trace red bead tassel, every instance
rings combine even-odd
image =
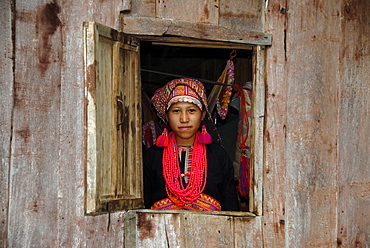
[[[212,138],[210,134],[208,133],[205,125],[203,125],[202,128],[202,130],[199,136],[199,142],[203,144],[208,144],[212,143]]]
[[[165,127],[161,135],[157,138],[156,143],[157,146],[160,147],[167,147],[168,145],[168,131]]]

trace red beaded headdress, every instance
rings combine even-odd
[[[155,107],[159,116],[164,120],[168,119],[166,118],[166,112],[173,103],[182,102],[189,102],[193,103],[198,106],[202,111],[204,107],[208,108],[206,95],[204,86],[199,80],[188,78],[179,78],[171,81],[164,86],[155,91],[154,95],[151,100]]]

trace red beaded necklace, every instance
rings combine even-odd
[[[193,147],[192,164],[188,171],[189,177],[187,185],[184,185],[182,179],[183,175],[181,173],[179,162],[179,152],[174,133],[172,131],[168,136],[168,146],[164,147],[163,158],[163,174],[166,184],[166,190],[169,197],[174,204],[181,206],[191,203],[196,200],[203,191],[206,185],[207,167],[206,147],[205,144],[199,142],[199,132],[197,132]]]

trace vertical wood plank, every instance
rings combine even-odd
[[[84,136],[84,77],[83,56],[83,21],[95,21],[116,29],[119,29],[119,12],[122,1],[118,0],[107,1],[93,0],[72,1],[66,0],[61,2],[61,11],[60,15],[63,22],[63,57],[64,65],[62,69],[60,119],[61,117],[60,138],[60,161],[58,173],[59,182],[58,191],[58,243],[57,247],[108,247],[112,242],[116,243],[110,247],[123,247],[123,217],[118,213],[111,213],[110,220],[111,226],[108,232],[108,225],[109,215],[105,214],[101,216],[85,216],[84,207],[84,175],[85,171],[84,164],[84,153],[85,149]]]
[[[341,7],[342,26],[340,52],[340,79],[337,83],[340,85],[338,113],[339,113],[338,148],[339,172],[338,177],[339,183],[339,196],[338,215],[339,219],[338,228],[338,238],[337,242],[339,247],[368,247],[370,243],[370,227],[369,223],[370,217],[370,172],[369,168],[370,162],[370,126],[369,122],[370,118],[370,76],[369,72],[370,64],[370,27],[368,24],[370,21],[370,17],[368,13],[370,6],[369,1],[344,1]]]
[[[263,210],[263,244],[267,247],[285,247],[285,228],[284,224],[285,216],[285,207],[284,192],[286,189],[284,180],[285,176],[286,161],[285,148],[286,108],[286,77],[285,42],[286,16],[279,11],[283,8],[286,8],[286,0],[274,0],[269,2],[266,11],[266,19],[265,30],[273,35],[274,38],[272,47],[266,47],[266,107],[264,143],[265,147],[264,155],[265,161],[264,166],[264,184],[263,197],[264,201]]]
[[[252,146],[251,159],[251,178],[250,198],[249,207],[250,211],[258,215],[262,215],[263,207],[263,171],[264,159],[263,155],[264,149],[264,142],[263,137],[264,133],[265,111],[265,47],[258,46],[254,48],[253,55],[253,100],[252,124],[251,127],[252,131],[251,148]]]
[[[59,152],[60,90],[62,59],[62,39],[60,14],[60,6],[54,2],[45,3],[44,1],[16,1],[15,35],[16,39],[15,51],[14,96],[14,116],[11,149],[11,156],[9,182],[9,210],[8,239],[10,247],[25,247],[40,246],[55,247],[57,243],[57,216],[58,211],[57,200]]]
[[[125,80],[123,76],[125,72],[125,65],[124,61],[126,58],[125,51],[121,51],[121,43],[115,42],[113,49],[113,92],[112,99],[116,99],[113,102],[113,117],[115,128],[114,126],[112,132],[113,138],[112,142],[114,154],[111,155],[113,159],[112,163],[114,163],[113,170],[114,174],[112,177],[115,182],[114,188],[116,189],[116,194],[123,194],[128,195],[127,188],[124,184],[124,173],[125,171],[122,165],[123,165],[125,160],[123,156],[125,153],[125,144],[122,136],[122,132],[124,132],[125,126],[120,124],[127,123],[127,116],[125,116],[126,110],[124,104],[125,98],[121,92],[124,92],[123,88],[125,84]]]
[[[13,31],[12,29],[14,14],[14,7],[10,1],[0,1],[0,18],[1,22],[0,29],[2,36],[0,43],[0,49],[1,53],[0,58],[0,130],[1,133],[0,138],[0,205],[0,247],[8,247],[7,239],[8,233],[7,227],[8,225],[8,212],[9,190],[8,184],[9,182],[9,171],[12,129],[12,114],[14,103],[14,93],[13,89],[14,85],[13,79],[14,51],[12,35]]]
[[[84,111],[80,114],[82,115],[87,127],[85,129],[84,139],[86,139],[85,149],[84,153],[85,173],[84,171],[85,176],[84,181],[86,186],[85,195],[86,199],[84,203],[85,211],[87,212],[92,211],[96,211],[96,204],[95,200],[98,194],[96,183],[98,177],[97,172],[98,158],[96,150],[97,143],[96,130],[96,125],[95,125],[97,117],[96,112],[96,80],[97,74],[96,76],[97,59],[95,58],[96,50],[95,42],[96,44],[98,41],[98,35],[95,34],[95,29],[88,23],[84,23],[83,39],[84,41],[84,67],[86,71],[85,76],[85,84],[84,86],[85,92]]]
[[[96,147],[90,151],[94,154],[97,154],[96,175],[96,185],[94,185],[97,189],[96,199],[103,200],[109,200],[114,193],[112,190],[113,188],[114,179],[112,173],[112,169],[114,169],[114,157],[116,152],[114,148],[117,141],[114,135],[116,130],[113,115],[114,108],[113,105],[115,99],[113,89],[113,65],[115,61],[113,59],[113,47],[114,41],[99,34],[98,30],[95,30],[95,49],[96,47],[95,53],[96,75],[97,77],[92,90],[95,90],[95,102],[88,102],[92,104],[96,115],[95,123],[92,124],[96,130],[96,133],[91,134],[96,136]],[[88,146],[90,145],[88,140]]]
[[[141,79],[140,50],[139,42],[137,42],[135,52],[130,52],[130,69],[131,73],[129,78],[129,82],[131,82],[131,86],[134,90],[133,95],[133,102],[131,103],[133,106],[133,117],[131,122],[133,135],[132,138],[132,152],[133,166],[131,171],[134,171],[134,179],[132,182],[131,194],[132,194],[141,198],[141,203],[135,207],[144,208],[143,201],[143,170],[142,161],[143,157],[142,146],[142,95],[142,83]]]
[[[337,181],[338,163],[337,152],[338,108],[339,55],[340,15],[340,4],[336,1],[314,2],[300,2],[288,1],[286,37],[286,59],[288,63],[286,80],[287,84],[287,99],[286,150],[285,198],[286,204],[285,212],[286,238],[286,247],[297,247],[303,245],[311,247],[336,246],[336,234],[337,218],[336,211],[338,202],[337,195]]]
[[[141,83],[139,80],[139,49],[138,42],[136,39],[129,42],[130,46],[126,45],[125,50],[122,50],[122,59],[120,63],[122,64],[122,76],[123,78],[121,82],[121,93],[124,97],[125,119],[125,130],[123,134],[124,138],[124,149],[123,153],[125,154],[124,165],[124,176],[127,180],[124,184],[124,186],[128,196],[142,196],[141,189],[142,172],[141,171],[142,166],[141,143],[141,118],[137,116],[141,113],[141,106],[140,104],[141,98],[138,97],[139,92],[141,92]]]
[[[137,225],[138,221],[137,214],[135,211],[126,211],[124,217],[124,246],[122,247],[137,247],[137,243],[138,241],[137,237],[138,235],[138,229]]]

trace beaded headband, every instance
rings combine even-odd
[[[156,109],[158,114],[163,120],[167,120],[166,112],[172,104],[179,102],[188,102],[193,103],[203,110],[203,107],[208,108],[204,85],[198,80],[189,78],[181,78],[179,79],[175,79],[171,81],[164,86],[155,91],[153,96],[151,100],[153,104]]]

